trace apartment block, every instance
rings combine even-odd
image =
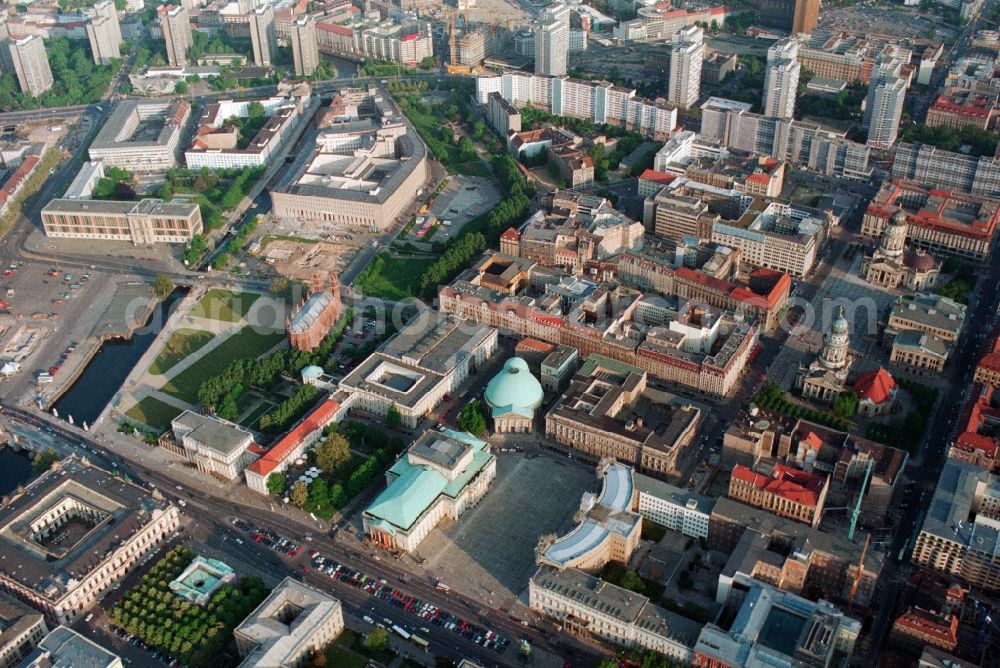
[[[889,51],[879,56],[872,70],[866,103],[864,122],[868,130],[867,145],[877,149],[886,149],[892,146],[896,141],[908,83],[902,74],[903,64],[895,51]]]
[[[294,71],[296,76],[311,76],[319,65],[319,54],[317,42],[317,33],[315,20],[309,17],[298,18],[293,24],[291,31],[291,47],[293,59]]]
[[[686,26],[674,33],[671,49],[671,57],[670,76],[668,86],[668,101],[678,107],[689,108],[696,104],[700,95],[700,84],[704,51],[704,31],[698,26]]]
[[[769,117],[749,112],[745,104],[717,98],[710,98],[702,107],[702,139],[718,141],[723,147],[766,156],[826,175],[868,181],[874,169],[869,164],[870,150],[869,146],[848,140],[844,135],[828,131],[818,125],[789,118]]]
[[[3,70],[14,74],[22,92],[33,97],[38,97],[51,88],[53,83],[52,73],[48,62],[42,37],[34,35],[14,40],[9,39],[0,41],[0,55],[3,61]]]
[[[912,182],[926,187],[940,189],[946,191],[991,197],[1000,197],[1000,159],[992,156],[975,156],[957,152],[946,151],[927,144],[900,143],[896,148],[892,169],[893,178]]]
[[[250,33],[254,64],[263,67],[270,67],[277,48],[276,34],[274,23],[274,11],[272,6],[268,5],[255,8],[250,14]]]
[[[677,125],[677,108],[663,100],[653,101],[637,97],[634,89],[615,86],[606,82],[583,81],[566,77],[551,77],[515,72],[496,75],[478,77],[476,95],[478,103],[486,105],[489,93],[498,92],[508,102],[518,108],[530,104],[557,115],[588,119],[597,124],[613,124],[658,139],[666,140]]]
[[[957,89],[949,90],[938,96],[934,102],[928,109],[925,123],[928,127],[975,128],[988,131],[994,127],[998,116],[997,94],[978,91]]]
[[[165,41],[168,63],[173,66],[184,66],[188,64],[187,55],[188,50],[192,45],[191,26],[187,7],[181,6],[168,5],[157,7],[157,13],[159,20],[159,26]]]
[[[934,510],[925,516],[910,559],[917,565],[954,577],[958,577],[970,584],[992,592],[1000,591],[1000,479],[978,466],[949,458],[945,462],[929,507]]]
[[[547,76],[565,76],[567,69],[567,59],[569,44],[569,29],[568,22],[556,21],[545,22],[535,30],[535,74]]]
[[[105,64],[121,57],[120,47],[122,42],[120,27],[114,9],[113,2],[98,3],[102,6],[110,5],[112,9],[112,17],[102,13],[98,13],[91,17],[85,26],[94,62],[98,64]]]
[[[762,104],[764,117],[793,118],[799,75],[801,67],[797,59],[798,53],[798,42],[793,39],[784,39],[768,48],[764,84],[764,98]]]
[[[521,117],[520,112],[497,92],[493,92],[488,95],[487,108],[487,116],[490,125],[499,136],[506,137],[512,132],[521,132]]]

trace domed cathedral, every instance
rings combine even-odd
[[[935,286],[940,273],[941,263],[923,249],[910,249],[906,247],[908,224],[905,211],[897,210],[886,225],[879,248],[865,254],[860,274],[870,283],[888,288],[902,288],[914,291],[919,291]]]
[[[824,337],[822,350],[809,365],[800,365],[796,381],[796,387],[804,397],[830,403],[847,388],[847,379],[853,360],[850,351],[850,326],[844,314],[844,308],[841,306]]]
[[[494,433],[529,433],[533,431],[535,412],[543,401],[543,390],[539,381],[531,374],[527,362],[518,356],[507,360],[503,368],[488,384],[485,391],[485,400],[490,409]]]

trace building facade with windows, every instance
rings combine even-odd
[[[675,486],[652,477],[637,473],[634,477],[633,509],[645,519],[692,538],[707,538],[711,513],[715,500]]]
[[[467,433],[446,429],[442,431],[429,430],[423,433],[386,472],[387,487],[362,513],[365,536],[376,546],[394,552],[411,552],[445,518],[456,520],[466,511],[478,504],[487,491],[496,474],[496,458],[491,452],[489,444]]]
[[[185,203],[166,203],[158,199],[144,199],[138,202],[102,200],[54,199],[42,208],[41,217],[44,232],[48,237],[59,238],[129,241],[136,245],[143,245],[155,243],[186,243],[203,230],[200,208],[197,204]]]
[[[654,650],[672,660],[686,664],[691,661],[693,647],[698,636],[699,624],[652,604],[646,596],[626,590],[574,568],[561,570],[548,566],[541,566],[529,581],[529,604],[532,609],[554,619],[572,633],[580,633],[630,648]]]
[[[0,587],[43,613],[48,621],[58,624],[70,623],[93,606],[144,557],[160,547],[179,526],[178,508],[158,495],[73,457],[63,460],[29,484],[0,510],[0,557],[7,563],[17,563],[19,568],[0,571]],[[62,527],[75,527],[74,533],[66,534]]]

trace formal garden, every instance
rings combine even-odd
[[[253,576],[241,577],[235,586],[223,585],[211,598],[207,605],[201,607],[182,598],[170,591],[169,584],[194,560],[195,552],[183,547],[175,547],[162,557],[143,577],[138,585],[126,593],[107,614],[116,625],[139,638],[150,648],[176,658],[190,668],[225,668],[237,665],[240,661],[233,638],[233,629],[267,597],[268,589],[260,578]]]
[[[376,426],[351,420],[325,427],[323,437],[307,455],[307,466],[317,466],[323,473],[310,483],[296,482],[290,484],[290,475],[283,473],[272,473],[267,482],[268,490],[275,495],[287,494],[290,503],[324,519],[329,519],[368,486],[390,466],[407,445],[401,436],[389,436]]]

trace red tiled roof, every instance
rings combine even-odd
[[[810,431],[802,441],[811,449],[815,450],[819,450],[822,446],[824,442],[822,438],[812,431]]]
[[[993,351],[984,355],[977,365],[987,370],[1000,371],[1000,352]]]
[[[40,160],[36,155],[29,155],[24,158],[22,162],[0,189],[0,206],[6,203],[14,194],[21,185],[21,184],[30,174]]]
[[[345,36],[352,36],[352,30],[341,25],[330,22],[318,22],[315,28],[329,32]]]
[[[820,495],[826,484],[825,480],[819,476],[783,465],[776,464],[770,476],[764,476],[743,465],[738,465],[733,469],[732,476],[738,480],[762,490],[768,493],[803,505],[814,506],[818,504]]]
[[[746,180],[750,183],[754,183],[762,185],[768,185],[770,181],[770,176],[764,174],[756,173],[748,175]]]
[[[524,338],[516,346],[515,351],[528,350],[543,353],[550,353],[555,349],[555,345],[532,338]]]
[[[884,368],[880,367],[878,369],[864,373],[855,381],[854,390],[861,399],[866,399],[876,404],[881,404],[891,399],[896,386],[895,380]]]
[[[665,184],[669,184],[677,178],[677,175],[665,172],[657,171],[653,169],[647,169],[638,177],[642,180]]]
[[[268,452],[249,466],[248,470],[262,476],[267,476],[281,465],[284,461],[305,439],[309,435],[315,431],[323,428],[340,408],[340,404],[332,399],[328,398],[311,412],[303,420],[272,446]]]
[[[501,239],[508,240],[518,241],[520,238],[520,234],[515,228],[511,227],[504,231],[501,236]]]
[[[966,452],[980,451],[985,457],[993,458],[997,455],[998,444],[996,440],[987,436],[972,432],[964,432],[955,440],[955,447]]]
[[[944,646],[954,647],[957,643],[957,634],[958,620],[956,616],[944,617],[936,615],[930,612],[918,609],[912,609],[898,618],[894,624],[894,628],[907,632],[912,635],[923,636],[928,636]]]

